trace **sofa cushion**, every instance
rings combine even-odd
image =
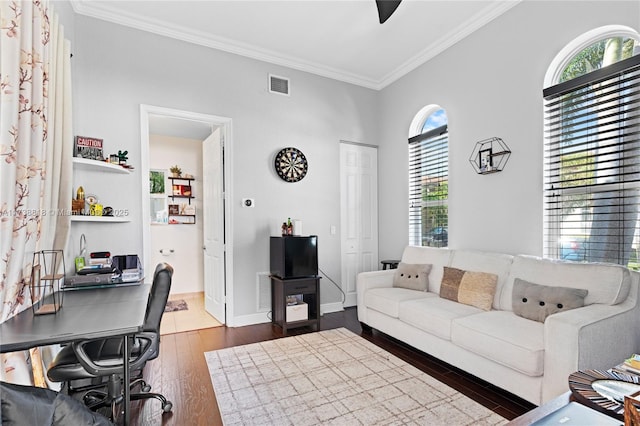
[[[500,295],[507,281],[514,256],[508,254],[471,250],[454,250],[452,256],[451,264],[446,266],[448,266],[469,271],[480,271],[490,273],[497,275],[497,284],[493,304],[492,306],[497,309],[500,302]]]
[[[452,320],[451,341],[455,344],[477,354],[532,377],[542,376],[544,372],[544,324],[517,316],[513,312],[493,310]]]
[[[443,279],[440,291],[440,296],[453,301],[477,307],[486,311],[491,310],[495,293],[497,281],[497,276],[491,273],[467,271],[455,268],[445,267]]]
[[[518,255],[514,259],[507,284],[503,290],[499,308],[503,310],[512,310],[513,283],[518,278],[541,285],[570,287],[588,290],[588,294],[585,298],[585,306],[595,303],[614,305],[620,303],[626,299],[631,287],[631,276],[628,269],[619,265],[599,263],[582,263],[558,260],[545,259],[526,255]]]
[[[579,289],[555,286],[544,286],[540,285],[516,278],[514,281],[513,294],[513,311],[516,315],[539,322],[544,322],[547,317],[552,314],[584,306],[584,300],[588,293],[586,289]]]
[[[374,288],[367,291],[364,297],[364,303],[366,307],[380,312],[398,319],[401,301],[402,302],[409,300],[431,297],[437,297],[437,295],[428,292],[405,289],[403,288],[386,287],[384,288]]]
[[[416,300],[406,301],[402,303],[399,314],[399,319],[404,322],[429,333],[447,340],[451,340],[451,328],[452,320],[458,318],[483,312],[481,309],[438,297],[431,297]]]
[[[398,287],[421,291],[428,291],[428,275],[432,267],[432,264],[411,264],[400,262],[395,272],[392,285],[394,287]]]
[[[412,264],[427,263],[433,265],[429,274],[429,291],[438,294],[443,274],[443,267],[449,265],[453,251],[448,249],[443,248],[408,246],[403,250],[402,262]]]

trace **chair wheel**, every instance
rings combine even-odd
[[[162,405],[162,408],[165,413],[167,413],[171,411],[173,406],[172,402],[168,401]]]

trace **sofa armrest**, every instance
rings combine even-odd
[[[372,271],[368,272],[362,272],[357,275],[356,283],[357,289],[357,308],[359,321],[366,323],[366,309],[364,305],[364,296],[367,290],[374,288],[392,287],[395,270],[389,269],[391,270]]]
[[[544,340],[545,344],[543,389],[542,404],[568,390],[568,376],[575,371],[590,369],[610,369],[637,351],[640,346],[640,337],[638,331],[638,324],[640,311],[634,297],[618,305],[595,304],[553,315],[547,318],[544,325]]]

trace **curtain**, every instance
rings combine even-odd
[[[0,138],[0,323],[30,306],[29,283],[33,253],[41,249],[64,249],[67,243],[70,220],[68,211],[71,198],[71,160],[73,141],[71,133],[70,43],[64,39],[63,31],[47,0],[27,1],[0,1]],[[0,376],[5,379],[13,373],[23,371],[28,355],[24,353],[3,354]],[[24,381],[24,377],[18,377],[18,382]]]

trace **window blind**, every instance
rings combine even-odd
[[[447,124],[409,139],[409,244],[420,246],[446,246],[448,242],[448,137]]]
[[[573,260],[608,262],[637,267],[637,250],[639,241],[638,218],[640,195],[640,56],[635,56],[543,90],[545,102],[544,197],[544,254],[549,257]]]

